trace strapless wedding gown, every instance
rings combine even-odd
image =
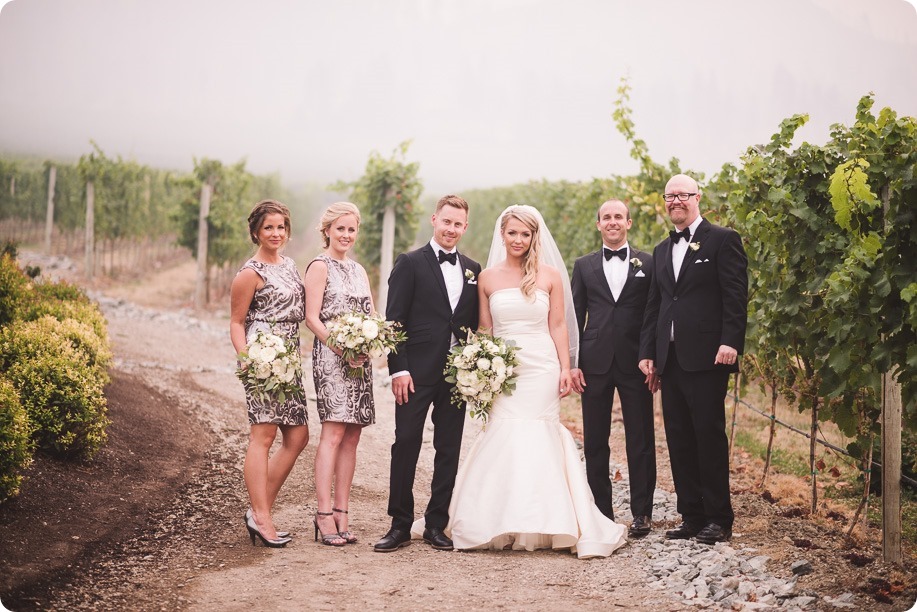
[[[560,369],[555,346],[548,330],[549,297],[545,291],[536,290],[534,302],[529,302],[517,287],[492,292],[489,300],[495,335],[516,342],[519,362],[516,388],[512,395],[499,396],[493,406],[488,423],[475,442],[459,472],[449,512],[450,521],[446,530],[457,549],[497,549],[532,550],[546,548],[569,549],[580,557],[605,557],[626,543],[625,528],[604,516],[596,507],[574,439],[559,419],[560,402],[558,392]]]

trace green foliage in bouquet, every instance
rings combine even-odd
[[[453,401],[459,404],[467,403],[472,418],[477,418],[486,423],[494,401],[501,394],[511,395],[516,385],[514,369],[518,364],[516,353],[518,349],[513,341],[502,339],[485,333],[468,330],[466,338],[453,347],[447,358],[447,366],[444,372],[445,380],[455,385],[452,391]]]
[[[20,403],[18,394],[12,384],[4,378],[0,376],[0,503],[17,494],[22,480],[21,471],[30,464],[32,456],[31,427],[26,411]]]

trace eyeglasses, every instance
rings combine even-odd
[[[697,195],[697,193],[680,193],[678,194],[664,194],[663,197],[665,201],[671,203],[677,198],[680,202],[685,202],[691,197]]]

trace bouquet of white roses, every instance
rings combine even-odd
[[[239,367],[235,373],[250,392],[263,398],[274,397],[281,403],[285,402],[288,396],[301,396],[304,390],[295,382],[301,375],[302,367],[300,355],[294,343],[271,332],[259,330],[248,345],[246,351],[239,356]]]
[[[515,388],[514,367],[518,365],[515,343],[480,332],[468,330],[467,337],[453,348],[448,356],[445,381],[456,384],[453,390],[453,400],[460,402],[468,402],[470,409],[470,413],[473,418],[479,418],[486,424],[493,403],[497,396],[503,393],[510,395]]]
[[[326,341],[327,346],[341,349],[343,360],[349,360],[361,355],[377,358],[395,351],[398,345],[406,340],[406,334],[400,330],[400,323],[386,320],[380,315],[368,315],[361,312],[354,312],[336,317],[325,324],[330,334]],[[354,377],[362,376],[363,368],[349,368],[348,375]]]

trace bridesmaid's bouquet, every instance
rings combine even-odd
[[[515,387],[514,367],[518,365],[516,354],[517,349],[514,342],[489,335],[485,333],[468,330],[466,338],[453,347],[447,359],[447,366],[444,372],[446,381],[455,384],[452,394],[455,401],[469,404],[471,418],[479,418],[486,424],[491,408],[496,397],[503,393],[511,395]]]
[[[251,393],[265,400],[272,397],[282,403],[286,401],[288,395],[294,397],[302,394],[302,387],[295,382],[301,375],[302,369],[301,358],[296,346],[291,340],[287,340],[271,332],[259,330],[248,345],[246,351],[239,356],[239,367],[235,373]]]
[[[359,311],[339,316],[325,323],[330,334],[326,341],[327,346],[340,349],[344,360],[352,359],[360,355],[367,355],[373,358],[377,358],[395,351],[398,345],[406,341],[406,334],[400,330],[400,323],[389,321],[379,315],[368,315]],[[363,367],[353,368],[348,367],[348,375],[352,377],[362,377]]]

